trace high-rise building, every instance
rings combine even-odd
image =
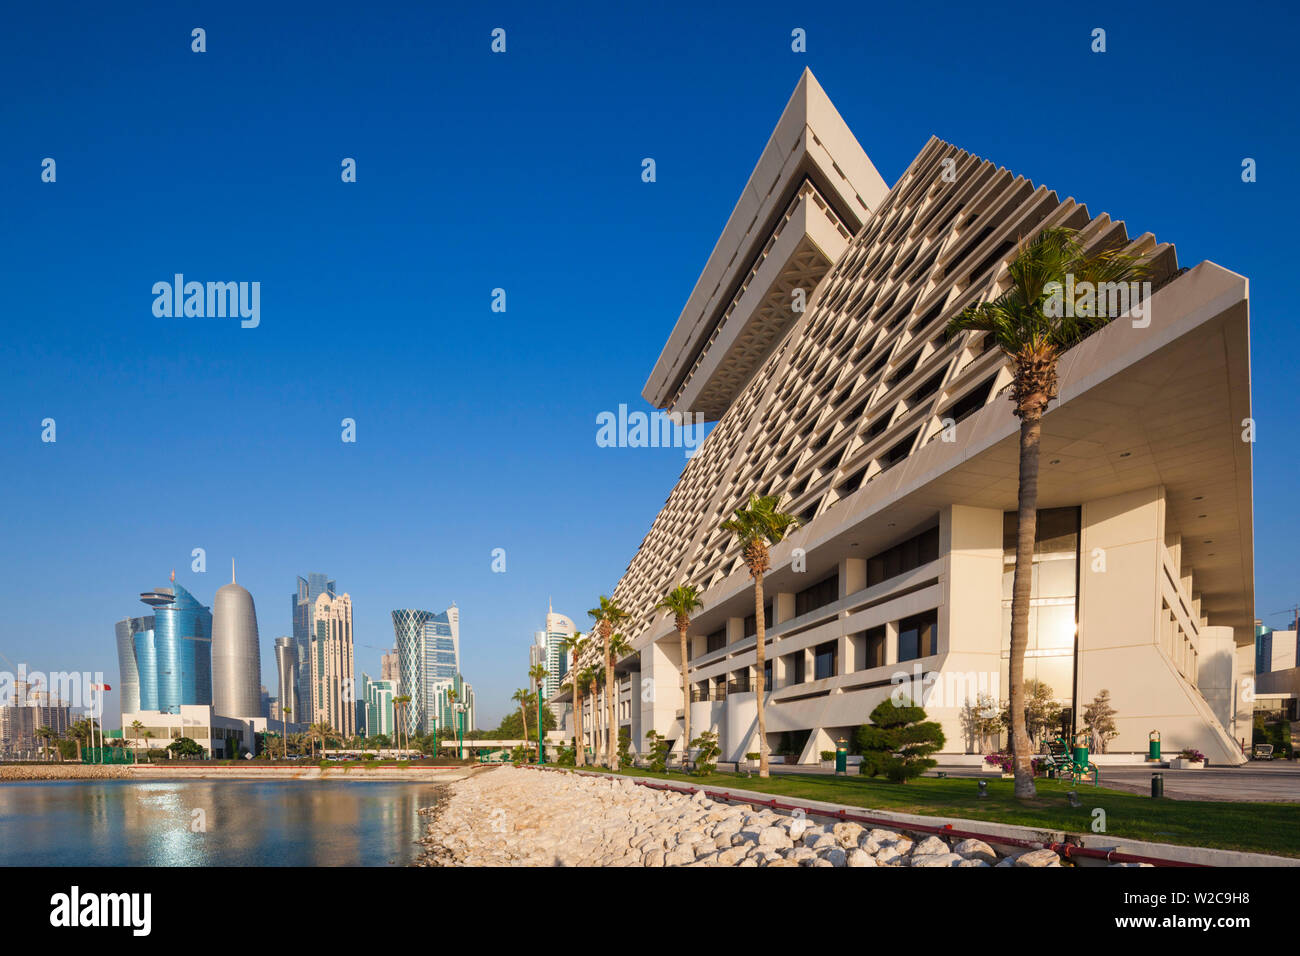
[[[315,705],[312,695],[313,684],[310,673],[310,643],[316,633],[314,614],[317,600],[321,594],[337,595],[336,582],[323,573],[309,573],[306,577],[298,576],[296,590],[291,596],[293,636],[297,646],[298,684],[296,696],[301,703],[304,713],[314,713]]]
[[[394,737],[395,721],[393,699],[397,694],[397,684],[395,680],[387,679],[373,680],[363,672],[361,680],[361,695],[365,712],[365,735],[369,737],[383,735]]]
[[[475,697],[473,687],[458,674],[451,678],[439,678],[430,685],[430,711],[427,732],[434,732],[435,727],[441,732],[451,731],[453,737],[459,727],[466,734],[476,729]]]
[[[155,610],[152,616],[125,619],[117,624],[116,633],[120,672],[127,683],[122,702],[123,712],[156,711],[176,714],[182,705],[210,705],[212,701],[212,638],[213,614],[187,590],[176,583],[173,571],[171,586],[141,593],[140,600]]]
[[[279,697],[279,707],[282,720],[287,709],[290,722],[309,722],[309,716],[304,709],[300,708],[298,693],[298,647],[293,638],[288,636],[282,636],[275,639],[275,652]]]
[[[381,680],[398,682],[400,673],[399,659],[397,651],[395,647],[391,652],[384,653],[381,657]]]
[[[545,630],[535,632],[533,649],[530,653],[530,670],[533,665],[540,664],[548,672],[543,681],[543,694],[548,699],[555,695],[567,674],[569,658],[567,643],[577,631],[574,623],[566,616],[548,609]]]
[[[1041,419],[1037,520],[1024,677],[1046,684],[1068,731],[1103,690],[1118,714],[1110,751],[1145,752],[1152,727],[1160,729],[1166,749],[1196,748],[1217,765],[1243,762],[1240,740],[1251,738],[1252,705],[1240,689],[1254,669],[1251,444],[1241,430],[1251,414],[1248,280],[1209,261],[1181,268],[1173,246],[936,138],[927,141],[891,188],[886,185],[812,74],[805,71],[647,380],[643,395],[666,414],[696,414],[716,424],[689,460],[612,595],[630,617],[622,628],[633,651],[616,663],[615,718],[639,749],[652,729],[681,746],[685,707],[693,735],[716,730],[724,761],[780,748],[813,762],[901,687],[944,727],[947,753],[977,754],[993,741],[974,739],[965,716],[1007,701],[1020,456],[1014,365],[991,331],[946,331],[963,309],[1009,292],[1017,249],[1047,228],[1069,228],[1086,252],[1112,251],[1143,258],[1149,274],[1132,288],[1065,282],[1042,290],[1049,304],[1111,317],[1060,356],[1050,404]],[[760,610],[739,542],[719,524],[756,493],[773,496],[801,525],[772,549]],[[704,607],[690,620],[685,691],[675,622],[655,604],[684,581],[701,589]],[[757,615],[766,620],[766,660],[756,662]],[[763,693],[768,739],[758,741],[755,716]]]
[[[234,565],[232,560],[232,581],[216,591],[212,616],[212,703],[216,714],[229,717],[252,718],[263,716],[260,670],[260,644],[254,602],[250,593],[235,582]]]
[[[342,736],[350,737],[356,734],[356,698],[354,682],[354,654],[352,605],[348,594],[337,596],[324,591],[317,597],[312,616],[316,632],[309,647],[312,703],[312,722],[327,723]]]
[[[411,608],[392,611],[397,649],[400,693],[411,698],[406,719],[410,733],[432,733],[436,714],[432,707],[436,681],[460,680],[459,633],[459,611],[454,603],[443,614]]]
[[[13,754],[40,750],[46,743],[37,733],[43,728],[48,728],[57,736],[66,736],[72,723],[71,708],[48,689],[42,689],[38,681],[34,686],[22,678],[14,682],[11,698],[0,700],[0,753]]]

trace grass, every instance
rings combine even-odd
[[[776,774],[766,779],[719,771],[705,777],[634,769],[620,771],[622,775],[658,778],[716,790],[743,789],[785,798],[817,800],[859,807],[931,816],[946,816],[1050,829],[1090,835],[1096,807],[1105,810],[1106,836],[1300,857],[1300,826],[1296,826],[1298,806],[1285,803],[1160,800],[1105,788],[1078,787],[1082,807],[1070,808],[1066,795],[1072,787],[1058,780],[1037,779],[1038,797],[1024,802],[1013,798],[1013,780],[988,779],[988,798],[978,797],[977,779],[922,777],[902,785],[875,778],[800,774]],[[584,767],[588,770],[610,772],[600,767]]]

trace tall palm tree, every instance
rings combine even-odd
[[[146,728],[142,733],[142,736],[145,742],[146,755],[148,756],[148,752],[151,748],[149,746],[149,741],[154,737],[153,732]],[[150,761],[152,764],[152,759],[150,756]]]
[[[703,607],[699,591],[694,585],[683,584],[674,588],[656,605],[655,610],[665,610],[674,616],[675,626],[679,635],[681,676],[683,696],[683,737],[682,754],[686,754],[691,741],[690,724],[691,700],[690,696],[688,670],[687,636],[691,614]]]
[[[574,678],[575,686],[575,697],[583,690],[592,702],[592,712],[591,729],[593,757],[598,754],[597,735],[598,718],[597,709],[598,703],[594,693],[596,683],[595,676],[595,667],[587,666],[576,673]],[[582,724],[583,716],[581,710],[584,701],[579,696],[575,708],[578,715],[576,744],[584,766],[585,764],[585,752],[586,746]]]
[[[1010,639],[1009,688],[1016,797],[1028,798],[1036,795],[1032,769],[1032,755],[1025,717],[1024,660],[1028,642],[1028,622],[1032,585],[1032,561],[1035,542],[1041,424],[1049,403],[1058,395],[1057,365],[1061,355],[1115,316],[1100,315],[1095,307],[1082,316],[1072,308],[1061,308],[1060,292],[1071,276],[1075,284],[1135,281],[1148,273],[1141,259],[1120,254],[1116,248],[1090,253],[1084,249],[1073,229],[1048,228],[1020,246],[1008,269],[1012,285],[996,300],[970,305],[947,324],[949,337],[965,331],[984,331],[1013,364],[1011,395],[1015,415],[1020,418],[1018,510],[1016,553],[1012,592],[1012,623]]]
[[[583,742],[582,719],[582,689],[584,685],[579,675],[577,664],[587,649],[589,642],[580,632],[576,632],[562,641],[562,648],[571,655],[573,662],[566,676],[573,688],[574,702],[575,766],[585,766],[585,746]]]
[[[327,738],[335,736],[336,732],[326,720],[321,722],[313,723],[309,728],[309,734],[320,740],[321,750],[321,756],[323,759]]]
[[[138,742],[143,732],[145,725],[138,719],[133,721],[130,725],[133,733],[133,755],[138,764]]]
[[[531,698],[531,694],[522,688],[515,691],[511,699],[519,705],[521,713],[524,741],[526,745],[528,739],[527,716],[527,705]]]
[[[49,740],[54,737],[54,732],[49,726],[42,726],[35,731],[35,735],[41,742],[42,756],[48,756]]]
[[[608,730],[615,725],[614,662],[610,647],[610,639],[616,627],[629,619],[630,615],[608,597],[601,595],[599,606],[587,611],[595,623],[597,632],[602,640],[605,669],[606,701],[606,761],[610,769],[618,770],[617,755],[612,733]]]
[[[69,730],[69,732],[76,744],[76,760],[80,763],[82,759],[82,742],[89,739],[92,733],[91,722],[87,719],[83,718],[73,723]]]
[[[770,567],[770,546],[777,544],[799,525],[799,518],[778,510],[780,499],[777,495],[751,495],[748,505],[737,509],[733,517],[723,522],[720,528],[735,535],[741,545],[743,558],[754,581],[756,624],[756,683],[755,688],[757,723],[759,742],[759,777],[769,777],[769,772],[764,703],[766,690],[765,661],[765,647],[766,631],[763,576]]]
[[[284,733],[284,738],[283,745],[285,759],[288,760],[288,743],[289,733],[287,729],[287,725],[292,714],[293,710],[292,706],[287,706],[282,708],[282,722]]]
[[[602,751],[601,724],[602,724],[599,688],[604,682],[604,669],[593,665],[584,669],[583,673],[592,703],[592,724],[591,733],[592,739],[593,759],[599,762]]]
[[[406,727],[405,715],[412,697],[404,694],[392,697],[395,715],[395,727],[396,747],[400,754],[404,752],[403,747],[404,738],[409,746],[409,732]]]

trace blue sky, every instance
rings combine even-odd
[[[1251,277],[1255,455],[1257,614],[1266,615],[1300,599],[1293,569],[1296,324],[1284,299],[1292,290],[1296,176],[1294,13],[1285,6],[1099,5],[1084,13],[1041,4],[945,11],[944,5],[747,3],[728,7],[498,4],[463,10],[425,4],[43,4],[8,11],[0,35],[0,273],[6,290],[1,382],[0,655],[39,669],[117,672],[112,622],[145,612],[136,594],[176,576],[208,604],[233,558],[257,605],[269,688],[272,637],[288,632],[295,574],[326,571],[354,598],[358,667],[376,674],[393,607],[461,608],[464,671],[479,693],[480,725],[493,725],[526,677],[527,645],[548,604],[577,618],[616,583],[685,462],[679,450],[597,448],[594,416],[623,402],[642,409],[641,387],[802,69],[810,65],[887,182],[892,184],[933,133],[1176,244],[1183,265],[1208,258]],[[236,320],[154,318],[151,286],[179,272],[191,279],[261,281],[261,326],[242,330]],[[492,28],[507,29],[507,53],[489,52]],[[1089,52],[1092,28],[1107,29],[1107,53]],[[1259,182],[1241,183],[1242,158],[1257,159]],[[340,182],[342,158],[357,159],[358,182]],[[207,574],[189,571],[194,547],[207,549]],[[191,53],[191,28],[207,30],[207,53]],[[57,160],[57,183],[40,182],[42,158]],[[808,53],[790,51],[793,28],[807,30]],[[357,420],[356,444],[340,441],[342,418]],[[656,159],[657,183],[640,181],[642,158]],[[42,419],[56,419],[57,443],[40,442]],[[505,548],[507,573],[492,573],[491,550]],[[490,311],[492,289],[506,289],[507,312]]]

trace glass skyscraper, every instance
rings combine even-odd
[[[459,610],[454,604],[443,613],[412,609],[401,609],[392,611],[398,657],[400,692],[411,697],[407,727],[410,733],[432,733],[436,718],[436,691],[441,682],[459,680]]]
[[[122,709],[124,713],[147,711],[178,713],[181,705],[212,705],[212,674],[211,657],[212,613],[182,586],[175,584],[173,575],[172,586],[141,593],[140,600],[155,610],[152,616],[124,619],[116,624],[116,634],[122,685]]]

